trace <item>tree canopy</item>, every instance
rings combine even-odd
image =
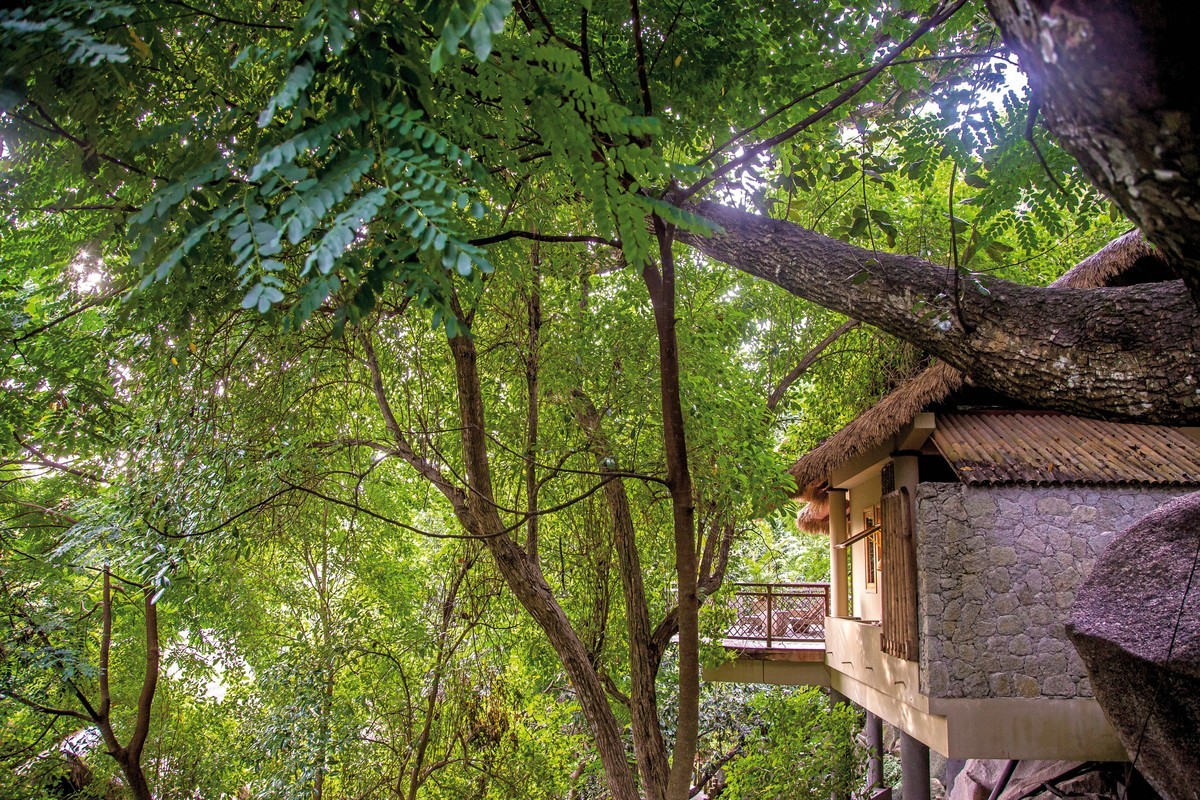
[[[986,9],[963,0],[768,4],[716,2],[258,2],[58,0],[0,9],[0,179],[5,227],[0,242],[1,579],[6,584],[0,679],[12,782],[28,781],[30,760],[83,725],[99,726],[112,762],[134,795],[251,791],[263,796],[691,796],[729,770],[729,793],[756,793],[762,725],[804,713],[806,699],[774,697],[744,705],[699,684],[708,599],[757,567],[752,548],[779,542],[789,460],[935,354],[999,389],[1087,413],[1194,422],[1197,315],[1184,284],[1071,293],[1038,288],[1129,224],[1037,118],[1038,105]],[[1185,268],[1191,251],[1162,243]]]

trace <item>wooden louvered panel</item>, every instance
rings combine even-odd
[[[917,595],[917,576],[912,501],[906,488],[902,487],[882,497],[881,521],[882,601],[882,644],[884,652],[902,659],[916,661],[918,654]]]

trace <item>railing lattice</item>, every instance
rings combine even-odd
[[[825,634],[824,620],[829,611],[829,585],[821,583],[754,584],[738,583],[733,600],[735,620],[726,634],[726,639],[764,642],[768,648],[777,642],[802,642],[823,641]]]

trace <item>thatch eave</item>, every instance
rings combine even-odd
[[[897,434],[925,408],[944,399],[964,384],[962,373],[946,364],[938,363],[924,370],[883,398],[794,464],[788,472],[795,478],[800,498],[813,501],[825,493],[820,487],[827,479],[829,472],[846,461],[868,452]]]
[[[1099,250],[1084,259],[1049,285],[1056,287],[1084,289],[1119,286],[1173,279],[1174,275],[1161,251],[1148,244],[1136,229],[1112,240]]]
[[[829,505],[827,495],[823,494],[805,503],[797,514],[796,523],[799,529],[806,532],[824,534],[828,532]]]

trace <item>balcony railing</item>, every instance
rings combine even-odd
[[[824,622],[830,607],[830,587],[824,583],[737,583],[733,600],[735,619],[726,636],[727,639],[763,644],[769,648],[778,643],[823,641],[825,634]]]

